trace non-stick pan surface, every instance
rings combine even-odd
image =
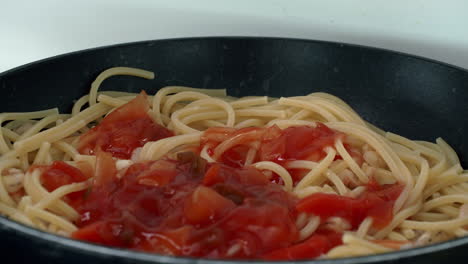
[[[115,77],[103,83],[102,90],[139,91],[144,88],[150,95],[166,85],[181,85],[205,88],[227,88],[229,94],[234,96],[255,95],[284,96],[303,95],[318,91],[328,92],[341,97],[368,121],[384,129],[415,139],[434,141],[440,135],[459,153],[463,167],[468,167],[468,71],[429,60],[384,50],[344,44],[304,40],[265,38],[237,38],[201,38],[147,41],[93,49],[60,56],[29,64],[4,73],[0,75],[0,112],[31,111],[59,106],[62,111],[70,111],[73,100],[88,92],[92,80],[104,69],[116,66],[136,67],[154,71],[157,77],[151,81],[130,77]],[[0,262],[5,263],[113,263],[229,263],[185,258],[174,258],[92,245],[60,237],[29,228],[0,217]],[[462,263],[468,256],[468,237],[426,247],[367,257],[343,259],[335,261],[323,260],[316,263]]]

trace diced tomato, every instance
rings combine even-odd
[[[60,187],[68,184],[82,182],[88,179],[79,169],[72,166],[62,161],[55,161],[49,166],[44,166],[45,169],[41,175],[41,182],[45,189],[51,192]],[[78,192],[72,193],[67,196],[71,199],[75,199],[81,196],[83,193],[82,191]]]
[[[81,138],[87,152],[96,154],[96,168],[94,172],[94,184],[80,203],[71,203],[82,216],[76,223],[80,229],[71,235],[75,238],[110,246],[122,247],[168,255],[232,259],[262,258],[268,260],[294,260],[316,258],[342,243],[340,234],[320,227],[310,238],[298,243],[299,232],[294,221],[300,212],[308,212],[320,216],[323,220],[336,215],[349,221],[354,229],[367,217],[373,217],[373,228],[382,228],[391,222],[393,205],[403,189],[401,185],[380,185],[372,179],[367,186],[367,191],[357,198],[320,193],[313,194],[299,201],[281,187],[281,178],[274,174],[270,177],[253,167],[244,165],[249,148],[256,148],[257,152],[253,162],[268,160],[284,165],[288,162],[300,159],[318,161],[326,155],[325,148],[333,145],[336,139],[343,135],[321,124],[314,128],[306,126],[291,127],[283,130],[278,127],[237,129],[227,128],[210,128],[202,136],[201,147],[208,146],[208,152],[213,156],[221,143],[230,144],[230,148],[219,156],[218,163],[208,164],[194,153],[186,152],[179,153],[176,160],[166,159],[137,163],[121,171],[117,171],[113,157],[129,156],[133,147],[142,145],[125,141],[127,134],[125,126],[133,127],[124,122],[134,122],[135,118],[146,118],[147,108],[132,102],[112,113],[91,133]],[[307,171],[290,169],[295,182],[300,180]],[[352,157],[360,164],[362,155],[345,145]],[[91,174],[87,164],[79,164],[80,169],[87,175]],[[145,104],[144,96],[139,96],[139,104]],[[394,243],[383,241],[385,245],[395,247]]]
[[[370,206],[368,212],[368,216],[373,217],[373,227],[380,229],[384,227],[389,223],[390,223],[393,217],[393,206],[395,201],[401,193],[404,187],[405,186],[397,184],[385,185],[379,185],[373,178],[368,185],[368,191],[364,193],[361,197],[362,200],[367,201],[375,206]]]
[[[243,167],[245,163],[249,147],[245,145],[240,145],[227,150],[221,157],[221,161],[222,163],[232,167],[239,168]]]
[[[49,191],[52,191],[62,186],[67,185],[72,183],[81,182],[87,179],[80,170],[62,161],[56,161],[44,171],[41,176],[42,185]]]
[[[310,195],[299,202],[296,207],[299,212],[308,212],[320,216],[323,220],[333,216],[341,217],[349,221],[353,228],[357,228],[362,221],[368,216],[373,218],[373,227],[379,229],[383,228],[390,223],[393,217],[393,206],[395,201],[398,197],[404,187],[398,184],[390,185],[384,185],[378,187],[371,183],[366,192],[357,198],[346,197],[332,194],[316,193]]]
[[[173,162],[165,160],[158,160],[153,163],[148,169],[138,175],[137,179],[139,184],[151,186],[163,186],[171,182],[173,178],[177,175],[176,164]]]
[[[204,170],[204,165],[199,163],[197,155],[184,153],[176,160],[161,160],[134,164],[116,177],[117,173],[114,169],[102,170],[96,184],[92,188],[84,201],[77,208],[82,218],[75,223],[80,229],[72,234],[72,237],[106,245],[129,248],[163,254],[218,258],[246,258],[259,257],[267,251],[289,246],[297,240],[299,233],[295,224],[296,211],[294,206],[297,200],[278,185],[270,183],[264,174],[252,167],[234,168],[219,163],[211,164],[203,177],[198,176]],[[113,161],[109,153],[97,152],[97,168],[105,168],[108,161]]]
[[[223,181],[223,178],[220,172],[221,170],[221,165],[219,164],[212,164],[207,171],[204,176],[203,183],[204,185],[209,186],[210,186]]]
[[[116,170],[115,162],[110,154],[106,152],[98,151],[96,157],[96,164],[94,181],[94,185],[97,186],[106,184],[113,181],[113,180],[117,173],[117,168]]]
[[[333,145],[339,133],[332,130],[323,124],[318,122],[317,127],[313,128],[305,126],[287,128],[284,133],[287,144],[286,143],[285,159],[294,159],[298,160],[303,159],[316,161],[321,159],[325,155],[324,148]]]
[[[124,215],[120,218],[125,220],[125,221],[113,219],[110,219],[98,221],[79,229],[71,234],[72,238],[83,240],[99,244],[118,247],[126,247],[131,246],[135,242],[134,239],[138,240],[137,234],[141,229],[138,222],[131,216]]]
[[[296,244],[286,248],[282,248],[268,253],[263,256],[263,259],[268,260],[295,260],[312,259],[326,253],[331,249],[341,244],[341,238],[342,234],[332,232],[327,234],[322,234],[318,233],[313,235],[302,243]]]
[[[155,123],[147,113],[149,109],[149,105],[146,93],[142,93],[126,104],[118,108],[105,117],[100,124],[81,136],[78,149],[81,154],[94,154],[100,150],[111,153],[113,157],[124,159],[129,159],[135,149],[142,146],[149,141],[155,141],[160,139],[169,137],[175,135],[171,131]]]
[[[185,216],[190,223],[195,224],[205,224],[213,221],[222,214],[222,212],[226,210],[230,210],[236,206],[231,200],[227,199],[210,188],[202,186],[198,186],[194,191],[188,198],[185,204],[184,209]]]
[[[222,229],[232,232],[250,232],[258,242],[257,243],[260,249],[256,249],[261,252],[267,252],[280,247],[284,247],[289,245],[298,239],[298,231],[290,211],[286,207],[276,203],[257,199],[247,199],[244,203],[244,205],[236,208],[232,211],[227,220],[221,224]]]
[[[86,226],[72,233],[72,238],[83,240],[85,240],[89,242],[101,244],[105,244],[106,241],[101,237],[99,233],[99,229],[101,229],[104,224],[104,222],[96,222],[94,223]]]

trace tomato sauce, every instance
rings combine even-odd
[[[317,123],[317,127],[303,126],[295,126],[287,128],[283,130],[275,125],[267,128],[246,128],[237,130],[232,128],[221,128],[217,127],[207,129],[202,136],[201,147],[207,146],[209,154],[213,155],[217,146],[226,141],[236,139],[236,145],[224,152],[218,160],[223,163],[233,167],[243,167],[245,163],[247,155],[247,151],[251,148],[256,148],[257,152],[253,162],[264,161],[271,161],[279,164],[283,166],[289,161],[300,160],[318,161],[324,158],[326,154],[325,149],[333,146],[337,138],[344,137],[342,133],[332,130],[322,123]],[[299,169],[288,169],[294,183],[299,182],[308,171]],[[275,183],[282,184],[282,179],[274,173],[270,180]],[[360,161],[359,153],[351,152],[353,157]],[[249,136],[242,137],[240,136],[249,134]],[[342,159],[338,155],[336,159]]]
[[[380,185],[372,180],[367,186],[367,190],[357,198],[346,197],[333,194],[319,193],[315,193],[303,199],[296,205],[296,209],[300,212],[306,212],[319,216],[323,219],[336,216],[348,220],[355,230],[366,217],[373,217],[373,227],[379,229],[383,228],[390,223],[393,217],[392,211],[394,203],[403,190],[403,186],[399,184]]]
[[[234,168],[218,163],[208,164],[194,153],[186,153],[177,160],[164,159],[135,164],[128,168],[120,178],[116,174],[104,181],[95,180],[92,188],[81,196],[69,201],[78,211],[82,217],[76,223],[80,229],[72,234],[73,238],[110,246],[128,248],[161,254],[198,257],[242,259],[261,258],[269,260],[289,260],[308,259],[318,257],[341,243],[341,233],[326,229],[324,224],[313,235],[304,241],[298,241],[299,231],[294,223],[299,212],[307,212],[320,216],[323,224],[328,217],[339,216],[349,221],[354,231],[367,216],[374,217],[373,228],[381,229],[391,221],[393,203],[401,191],[401,185],[385,185],[381,186],[374,182],[367,185],[368,190],[358,198],[351,198],[334,195],[317,193],[299,200],[276,184],[270,182],[264,174],[252,167]],[[102,164],[96,174],[101,176],[103,172],[115,171],[114,164],[103,162],[107,157],[98,152],[97,161]]]
[[[154,122],[148,114],[149,109],[150,109],[146,93],[143,92],[128,103],[116,109],[108,115],[96,126],[80,137],[78,149],[81,154],[93,154],[99,150],[111,153],[114,158],[127,159],[131,158],[133,152],[136,148],[141,147],[148,141],[155,141],[160,139],[169,137],[175,135],[171,131]]]
[[[326,155],[325,148],[333,145],[337,138],[344,135],[329,128],[322,123],[318,123],[316,127],[304,126],[295,126],[287,128],[283,130],[275,125],[267,128],[246,128],[237,130],[230,128],[210,128],[206,130],[202,137],[201,147],[208,146],[208,152],[212,153],[215,148],[223,142],[230,140],[236,139],[236,145],[221,155],[221,162],[234,167],[242,167],[245,162],[247,151],[250,147],[255,147],[252,143],[259,142],[258,151],[254,161],[272,161],[278,163],[290,160],[307,160],[316,161],[320,160]],[[240,137],[240,136],[250,134],[250,136]]]
[[[117,170],[114,158],[129,158],[135,148],[143,146],[145,142],[172,136],[172,132],[154,123],[147,113],[149,107],[144,93],[128,103],[117,109],[80,139],[80,152],[97,156],[95,170],[84,164],[77,164],[77,168],[60,161],[44,167],[41,180],[47,191],[53,191],[60,186],[93,178],[91,187],[87,190],[68,195],[65,200],[79,212],[81,218],[74,223],[80,228],[70,236],[74,238],[104,245],[169,255],[225,259],[295,260],[319,257],[342,243],[342,233],[327,229],[326,220],[330,217],[341,217],[350,223],[354,231],[366,217],[373,217],[373,228],[380,229],[391,223],[393,204],[403,189],[401,185],[380,185],[372,179],[363,194],[356,198],[320,193],[313,194],[300,200],[282,188],[282,182],[250,166],[244,166],[248,149],[254,146],[257,150],[254,161],[271,161],[283,165],[288,161],[301,160],[320,161],[326,154],[325,149],[333,146],[336,139],[345,136],[319,123],[316,127],[300,126],[281,129],[277,127],[236,129],[228,128],[210,128],[203,134],[200,149],[207,145],[209,155],[217,155],[216,147],[226,142],[235,143],[219,156],[217,163],[208,163],[195,152],[179,153],[176,159],[163,158],[159,160],[136,163],[127,168]],[[320,216],[321,224],[313,235],[303,241],[299,241],[300,230],[296,226],[296,219],[301,211]],[[297,183],[303,172],[290,170]]]
[[[76,207],[82,217],[77,223],[80,228],[71,237],[106,245],[130,248],[163,254],[218,258],[254,258],[273,250],[291,245],[298,239],[298,231],[294,223],[296,198],[286,192],[278,185],[269,182],[265,175],[253,168],[234,168],[221,164],[207,164],[194,154],[191,159],[173,160],[165,159],[135,164],[128,168],[122,177],[94,185],[87,197],[82,199],[81,204]],[[101,170],[110,170],[101,165]]]
[[[41,182],[47,191],[51,192],[60,187],[68,184],[82,182],[88,179],[88,178],[81,170],[62,161],[55,161],[49,166],[43,166],[43,168],[46,168],[41,175]],[[68,194],[66,198],[74,200],[79,198],[85,192],[82,191]]]

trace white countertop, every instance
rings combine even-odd
[[[468,1],[462,0],[361,0],[357,1],[345,0],[316,1],[312,0],[239,0],[235,1],[219,0],[124,0],[84,0],[62,1],[55,0],[26,1],[2,1],[0,16],[0,72],[30,62],[55,55],[97,46],[142,40],[199,36],[271,36],[316,39],[352,43],[385,48],[418,55],[442,61],[468,69]]]

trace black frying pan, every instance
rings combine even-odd
[[[114,77],[103,84],[103,90],[107,89],[137,92],[144,88],[150,94],[167,85],[182,85],[209,88],[227,88],[229,94],[234,96],[253,95],[288,96],[303,95],[316,91],[324,91],[341,97],[367,120],[384,129],[415,139],[434,141],[436,137],[442,136],[458,151],[464,167],[468,167],[468,117],[468,71],[426,59],[388,51],[352,45],[304,40],[261,38],[194,38],[140,42],[81,51],[40,61],[11,70],[0,75],[0,112],[38,110],[57,106],[64,111],[70,111],[73,100],[88,92],[92,80],[104,69],[116,66],[137,67],[154,71],[157,77],[151,81],[130,77]],[[113,263],[239,263],[235,262],[212,261],[184,258],[173,258],[93,245],[60,237],[29,228],[0,217],[0,262],[5,263]],[[379,255],[344,259],[334,261],[323,260],[316,263],[444,263],[463,262],[468,255],[468,237],[426,247]],[[10,262],[3,262],[6,256]]]

